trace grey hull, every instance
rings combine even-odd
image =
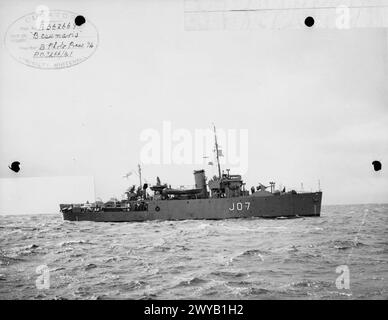
[[[148,211],[123,211],[117,208],[117,211],[81,212],[68,211],[63,213],[64,220],[77,221],[118,222],[129,222],[155,220],[181,220],[204,219],[220,219],[243,218],[258,217],[269,218],[284,217],[307,216],[320,216],[322,196],[322,192],[315,192],[313,193],[285,194],[281,195],[256,197],[257,196],[251,196],[228,198],[216,198],[185,200],[155,200],[147,201],[148,207]]]

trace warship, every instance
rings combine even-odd
[[[294,190],[286,191],[286,189],[276,190],[274,181],[267,186],[260,184],[247,190],[241,175],[231,174],[229,169],[221,172],[220,155],[215,127],[214,126],[215,151],[219,174],[208,181],[203,169],[194,171],[195,187],[190,189],[172,188],[166,184],[162,184],[158,176],[155,185],[150,186],[146,183],[142,184],[140,164],[137,169],[140,182],[138,189],[134,186],[126,191],[126,199],[120,201],[115,199],[106,202],[98,201],[93,203],[77,204],[59,204],[64,220],[75,221],[116,222],[137,222],[153,220],[229,219],[236,218],[251,218],[255,217],[270,218],[282,218],[320,216],[322,196],[321,190],[314,192],[298,192]],[[148,188],[152,191],[153,195],[148,194]]]

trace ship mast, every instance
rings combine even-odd
[[[219,178],[221,179],[221,171],[219,157],[219,152],[217,139],[216,128],[214,124],[213,124],[215,139],[215,144],[216,156],[218,167]]]
[[[138,166],[138,173],[140,182],[140,186],[142,189],[142,184],[141,171],[141,167],[139,163]]]
[[[143,194],[144,189],[143,191],[142,181],[141,172],[141,167],[139,163],[138,166],[138,171],[140,186],[140,192],[142,200],[144,195]]]

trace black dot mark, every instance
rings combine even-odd
[[[376,160],[372,162],[373,167],[374,165],[374,170],[376,171],[380,171],[382,167],[382,165],[380,161],[378,161]]]
[[[11,170],[15,172],[19,172],[20,170],[20,162],[16,161],[12,163],[11,166],[8,166]]]
[[[84,17],[81,15],[77,15],[79,16],[76,16],[75,20],[75,24],[78,26],[79,26],[83,25],[86,21]]]
[[[315,22],[313,17],[309,16],[307,17],[306,17],[305,21],[305,25],[308,27],[312,27],[314,25],[314,21]]]

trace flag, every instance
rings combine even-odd
[[[131,172],[127,173],[127,174],[123,176],[123,178],[127,178],[132,175],[132,172]]]
[[[220,148],[218,151],[218,155],[219,157],[223,157],[224,156],[222,151]]]

